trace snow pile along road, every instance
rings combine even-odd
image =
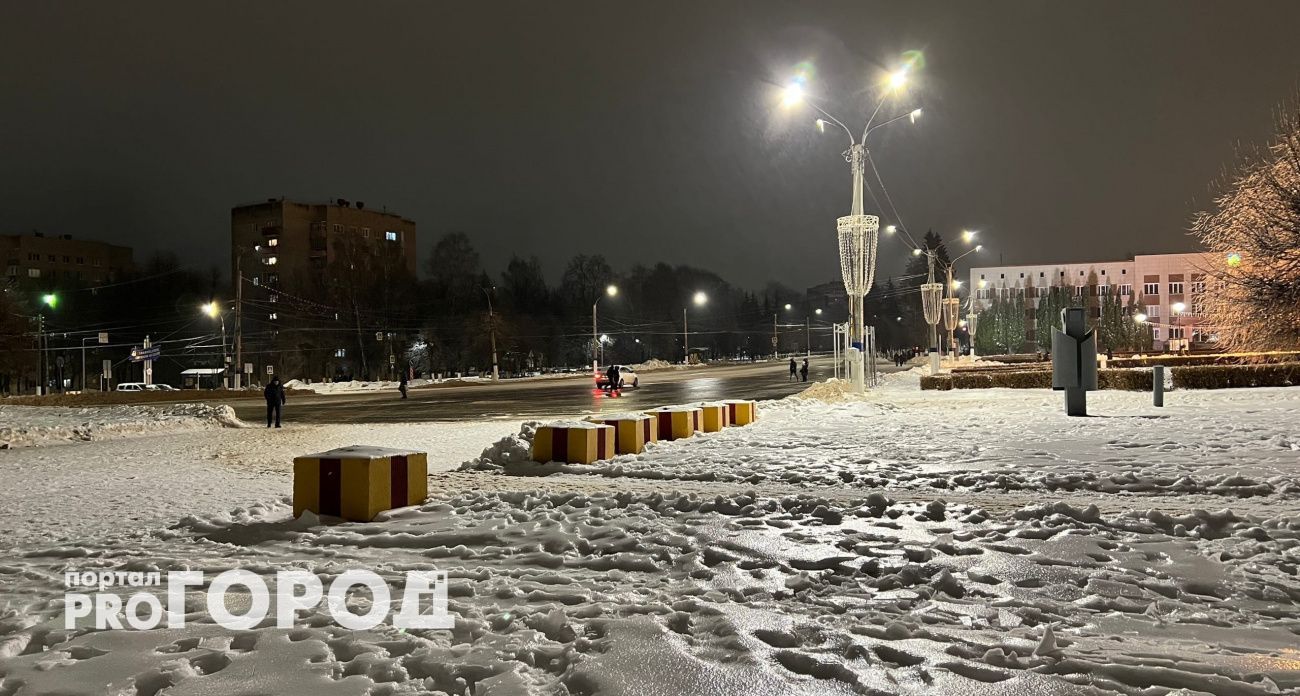
[[[0,449],[36,446],[219,427],[244,427],[230,406],[198,403],[179,403],[154,406],[143,405],[75,408],[63,407],[0,406]]]

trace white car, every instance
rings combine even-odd
[[[141,392],[146,390],[146,385],[143,383],[127,382],[117,384],[116,391],[123,392]]]
[[[180,391],[168,384],[157,383],[153,384],[145,385],[145,389],[148,391]]]
[[[623,365],[618,365],[619,373],[619,384],[613,387],[620,390],[629,386],[635,388],[639,388],[639,379],[636,373],[630,367]],[[598,373],[595,377],[596,385],[598,389],[609,389],[608,378],[609,367],[607,366]]]

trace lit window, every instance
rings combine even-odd
[[[386,241],[398,241],[398,233],[394,231],[385,231],[385,237]]]
[[[258,275],[253,275],[252,278],[252,283],[255,287],[260,285],[260,279]]]
[[[271,320],[277,320],[277,313],[271,312],[268,317]]]
[[[367,227],[363,227],[362,230],[363,238],[368,239],[370,238],[371,229]]]
[[[346,358],[346,349],[340,348],[335,351],[335,357],[340,358]]]
[[[267,239],[267,246],[274,247],[278,246],[278,237],[272,237]]]
[[[36,268],[28,268],[28,276],[32,278],[39,278],[41,275],[40,269]]]
[[[266,265],[277,265],[277,257],[273,256],[263,258],[263,263]]]

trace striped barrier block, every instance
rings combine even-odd
[[[350,446],[294,459],[293,504],[295,518],[307,509],[319,515],[338,517],[353,521],[369,522],[382,511],[424,503],[427,495],[427,453],[418,451],[362,446]]]
[[[532,460],[543,463],[554,461],[570,463],[589,464],[599,460],[612,458],[615,454],[615,428],[602,424],[581,421],[552,423],[537,429],[532,445]]]
[[[703,429],[703,419],[701,409],[694,407],[662,407],[645,413],[657,417],[658,428],[657,439],[668,441],[690,437]]]
[[[724,403],[702,403],[695,406],[701,410],[702,416],[701,422],[702,424],[701,430],[704,432],[718,432],[730,425],[729,409]]]
[[[729,400],[721,402],[727,406],[729,414],[730,424],[733,426],[743,426],[754,422],[758,417],[757,405],[755,401],[743,400]]]
[[[657,417],[650,414],[629,413],[595,416],[588,417],[588,421],[607,425],[615,429],[615,449],[618,454],[640,454],[647,444],[658,440]]]

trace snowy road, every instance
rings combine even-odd
[[[860,402],[819,385],[820,399],[766,403],[758,422],[590,466],[529,465],[516,422],[325,425],[194,431],[0,452],[0,471],[16,490],[1,490],[0,695],[154,692],[165,695],[258,693],[641,694],[1265,694],[1300,691],[1300,388],[1171,393],[1163,411],[1149,407],[1149,395],[1107,392],[1089,398],[1095,419],[1061,416],[1059,394],[1042,391],[919,392],[913,375],[900,375]],[[349,567],[375,568],[394,582],[403,569],[436,567],[451,573],[452,631],[345,631],[317,613],[295,629],[222,630],[197,605],[187,628],[141,632],[61,629],[61,573],[68,568],[247,569],[259,574],[303,567],[326,579]],[[353,442],[424,448],[431,452],[430,502],[370,524],[319,525],[290,519],[288,462],[292,455]]]
[[[788,381],[785,363],[761,363],[750,365],[658,370],[641,375],[641,388],[625,390],[615,399],[594,389],[588,378],[556,379],[411,389],[408,400],[400,400],[395,390],[309,396],[291,400],[286,406],[285,418],[298,423],[365,423],[439,421],[478,421],[486,418],[518,420],[653,408],[665,404],[734,398],[775,399],[794,393],[807,386]],[[238,416],[252,423],[264,419],[264,406],[258,401],[232,402]],[[816,357],[811,362],[810,381],[823,380],[831,376],[831,360]],[[894,371],[892,364],[881,371]]]

